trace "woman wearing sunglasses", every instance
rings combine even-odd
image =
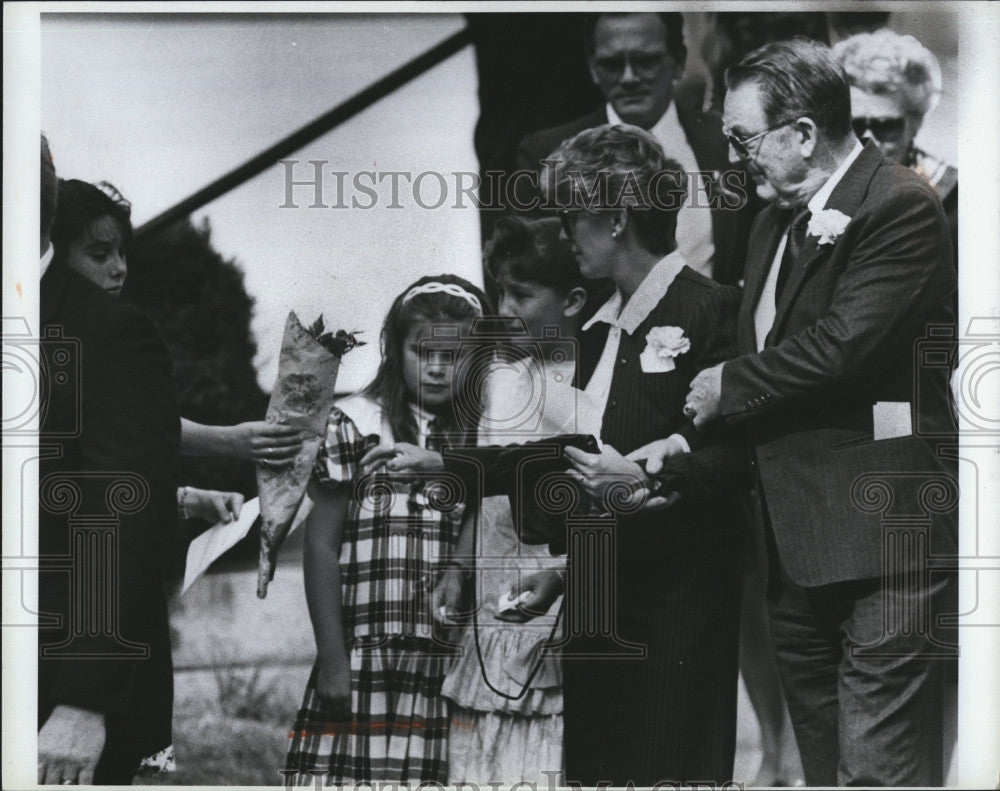
[[[958,170],[914,145],[914,140],[926,115],[937,105],[942,89],[941,71],[936,56],[911,36],[902,36],[886,28],[872,33],[862,33],[843,40],[833,47],[833,54],[847,74],[851,88],[852,124],[859,139],[876,143],[885,155],[918,172],[930,181],[940,196],[950,225],[957,263],[958,231]]]
[[[566,624],[569,639],[564,651],[564,750],[567,782],[647,785],[695,778],[722,783],[732,778],[735,737],[741,546],[741,529],[732,501],[713,483],[699,494],[682,472],[678,481],[661,480],[660,461],[666,454],[671,468],[707,442],[683,413],[685,388],[698,371],[735,355],[735,322],[741,294],[692,271],[677,248],[674,229],[687,192],[687,175],[650,134],[635,126],[617,125],[584,130],[554,151],[549,187],[562,207],[563,228],[585,278],[610,278],[616,291],[581,328],[578,376],[592,402],[601,408],[600,453],[566,448],[571,477],[588,494],[591,513],[614,515],[605,522],[612,535],[570,538]],[[627,485],[653,498],[626,502],[614,497]],[[593,557],[580,547],[596,546],[603,541]],[[683,495],[673,506],[665,507],[679,489]]]

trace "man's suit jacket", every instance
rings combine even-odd
[[[52,374],[44,382],[40,446],[57,449],[57,455],[44,455],[40,469],[39,545],[43,568],[39,584],[39,727],[56,705],[63,704],[105,713],[107,736],[105,754],[144,756],[170,744],[173,685],[167,614],[160,567],[168,557],[176,520],[176,469],[180,428],[169,355],[154,325],[142,312],[114,298],[64,266],[57,255],[41,280],[41,322],[46,339],[42,350]],[[99,622],[89,629],[72,610],[79,602],[66,561],[81,550],[73,545],[74,532],[89,518],[114,523],[111,560],[92,550],[72,564],[75,570],[107,581],[109,565],[117,577],[117,621],[103,629]],[[66,382],[58,373],[72,370],[75,363],[66,364],[65,350],[78,364],[79,380]],[[111,611],[109,591],[96,600],[97,619]],[[138,655],[123,656],[122,642],[147,647]],[[52,655],[53,648],[69,639],[74,629],[82,632]],[[57,615],[60,624],[46,627],[46,614]]]
[[[950,410],[948,341],[937,338],[938,357],[922,360],[920,343],[933,325],[953,325],[952,295],[957,285],[948,225],[937,195],[924,178],[884,158],[871,144],[862,151],[831,194],[826,207],[846,214],[851,221],[833,243],[820,245],[816,236],[808,236],[777,304],[777,314],[763,350],[757,353],[753,314],[782,234],[787,230],[788,214],[771,205],[758,216],[751,237],[744,296],[739,318],[739,357],[725,364],[722,376],[722,416],[746,423],[756,463],[757,474],[782,565],[796,584],[809,586],[882,576],[886,553],[883,520],[897,515],[931,513],[930,552],[952,554],[956,547],[956,510],[931,496],[958,491],[945,482],[942,489],[923,489],[932,478],[953,475],[954,469],[935,453],[936,442],[952,440],[955,430]],[[877,402],[907,403],[914,434],[874,440],[873,405]],[[879,479],[892,490],[892,503],[882,500],[886,492]],[[921,563],[918,552],[909,560]]]
[[[742,278],[750,226],[757,208],[756,198],[751,181],[745,178],[745,172],[729,163],[728,144],[721,132],[721,118],[715,113],[701,111],[700,92],[690,87],[678,92],[674,99],[680,123],[701,170],[711,174],[706,184],[707,195],[712,202],[713,241],[715,250],[712,277],[718,282],[734,285]],[[541,161],[551,154],[563,141],[586,129],[608,124],[605,106],[589,114],[564,125],[539,131],[525,137],[517,149],[518,170],[540,171]],[[526,206],[533,196],[525,188],[528,180],[520,178],[516,184],[519,201]],[[736,182],[729,179],[739,179],[746,193],[746,199],[737,211]],[[731,193],[724,198],[723,191]]]

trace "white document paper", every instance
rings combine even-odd
[[[254,498],[244,503],[239,518],[229,523],[220,522],[194,539],[189,546],[185,566],[185,574],[181,594],[185,593],[197,579],[201,577],[214,561],[246,536],[259,514],[259,498]]]
[[[913,435],[910,402],[878,402],[873,405],[873,440],[891,439]]]

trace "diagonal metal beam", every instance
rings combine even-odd
[[[249,180],[280,160],[352,118],[396,90],[445,60],[472,42],[470,30],[464,28],[396,69],[343,102],[163,212],[136,229],[135,236],[145,236],[161,229],[201,208],[220,196]]]

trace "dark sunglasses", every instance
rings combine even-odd
[[[574,240],[575,226],[576,215],[582,210],[578,209],[564,209],[558,211],[559,218],[561,222],[563,232],[569,241]]]
[[[879,142],[897,142],[902,138],[905,128],[905,118],[883,117],[884,118],[858,117],[852,119],[851,126],[858,139],[862,139],[868,130]]]
[[[624,74],[627,64],[631,66],[632,70],[635,74],[648,77],[655,75],[656,71],[663,65],[666,51],[658,53],[634,53],[608,57],[596,58],[594,62],[596,68],[610,77],[620,78]]]
[[[793,120],[787,120],[753,135],[741,139],[730,133],[724,135],[729,144],[741,159],[748,159],[751,155],[749,144],[763,137],[772,132],[796,122]]]

